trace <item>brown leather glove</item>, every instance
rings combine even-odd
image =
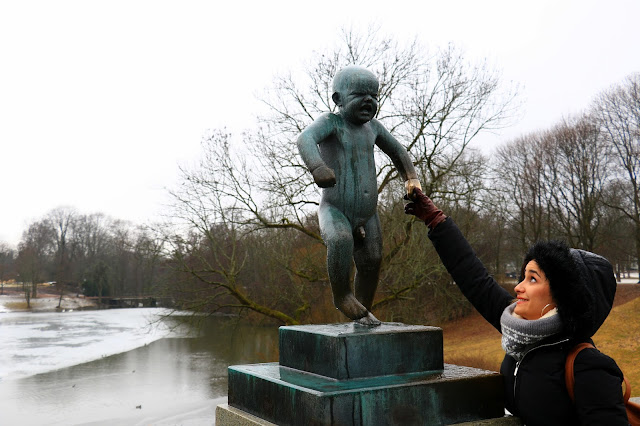
[[[405,205],[405,214],[413,215],[424,222],[431,230],[440,223],[445,220],[447,216],[439,209],[434,205],[430,198],[425,195],[420,189],[414,187],[412,201]],[[404,199],[410,199],[406,195]]]

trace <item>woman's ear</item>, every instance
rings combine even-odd
[[[334,92],[332,96],[332,99],[337,106],[340,107],[341,105],[341,100],[340,93],[338,92]]]

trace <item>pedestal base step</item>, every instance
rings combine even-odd
[[[466,367],[445,364],[443,371],[414,373],[347,380],[338,380],[281,366],[277,363],[229,366],[229,386],[228,405],[278,425],[352,425],[356,426],[385,425],[428,425],[452,424],[500,417],[504,416],[502,377],[497,373]]]

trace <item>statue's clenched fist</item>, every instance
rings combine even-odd
[[[312,171],[312,175],[316,184],[322,188],[328,188],[332,187],[336,185],[336,179],[334,171],[325,165],[321,165]]]

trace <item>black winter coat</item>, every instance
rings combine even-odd
[[[604,321],[611,310],[616,283],[611,266],[605,259],[591,253],[572,250],[573,257],[581,271],[581,281],[587,294],[592,296],[591,321],[586,321],[579,333],[580,338],[565,333],[551,336],[528,349],[520,362],[506,354],[500,371],[504,377],[505,391],[505,407],[510,413],[521,418],[527,426],[546,425],[628,425],[627,418],[622,396],[622,373],[613,359],[594,349],[583,350],[576,359],[574,365],[575,387],[575,406],[571,401],[565,387],[564,368],[567,354],[579,341],[588,341]],[[428,233],[443,263],[464,295],[473,305],[497,330],[501,331],[500,318],[505,308],[512,303],[513,297],[491,277],[451,218],[447,218]],[[585,307],[570,307],[577,312]]]

